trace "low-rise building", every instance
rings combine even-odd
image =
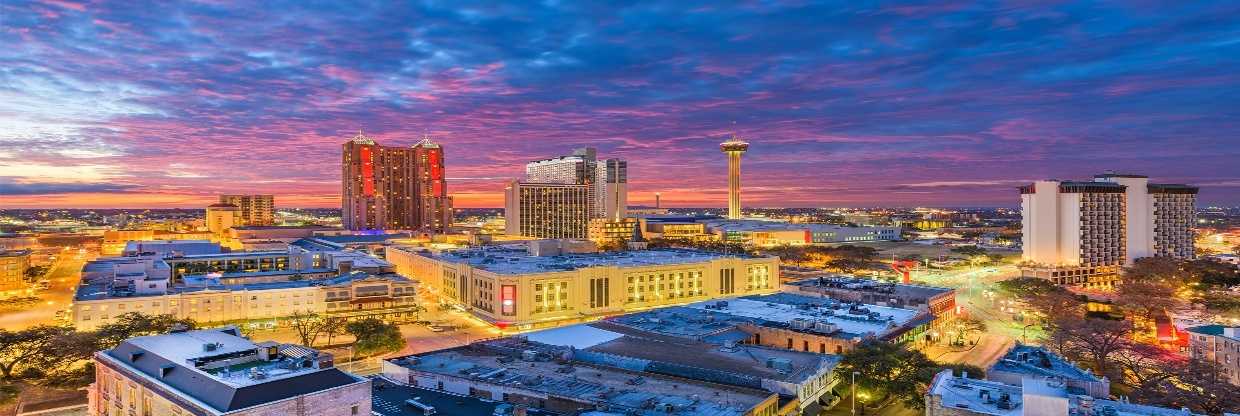
[[[844,354],[865,340],[883,340],[893,342],[916,341],[919,335],[924,334],[933,318],[927,313],[914,310],[846,303],[820,298],[783,293],[700,302],[680,307],[672,307],[608,318],[612,323],[628,326],[648,332],[703,341],[715,340],[822,354]]]
[[[568,245],[557,245],[560,249],[548,251],[540,241],[521,244],[477,247],[436,253],[421,249],[393,246],[386,251],[387,258],[401,274],[417,279],[443,298],[456,303],[479,318],[503,328],[526,330],[588,320],[594,317],[650,308],[690,303],[722,297],[772,293],[778,290],[779,260],[775,257],[759,257],[742,254],[727,255],[694,250],[670,249],[605,252],[579,252]]]
[[[302,346],[271,342],[255,343],[243,338],[235,326],[140,337],[125,340],[113,349],[97,352],[94,356],[96,377],[88,392],[88,414],[92,416],[131,415],[263,416],[267,415],[324,416],[371,415],[371,381],[334,368],[333,356]]]
[[[1057,381],[1064,384],[1066,389],[1075,394],[1081,394],[1104,399],[1110,397],[1110,381],[1105,377],[1099,378],[1087,370],[1078,367],[1064,358],[1041,347],[1025,345],[1017,343],[997,362],[985,371],[988,380],[1019,386],[1025,378],[1043,379]]]
[[[894,241],[902,239],[900,227],[870,226],[848,226],[820,223],[792,223],[783,221],[760,219],[719,219],[704,221],[708,232],[716,235],[717,239],[729,242],[736,242],[759,246],[804,245],[885,241]]]
[[[384,376],[392,380],[429,389],[496,400],[562,413],[594,411],[624,414],[711,415],[728,416],[813,414],[837,401],[830,392],[838,382],[834,372],[840,357],[744,345],[727,345],[667,336],[605,321],[591,323],[540,331],[517,337],[475,343],[471,345],[388,360],[383,365]]]
[[[1189,356],[1194,359],[1210,361],[1216,363],[1220,368],[1221,373],[1233,384],[1240,385],[1240,327],[1232,327],[1214,324],[1192,327],[1187,329],[1189,340]]]
[[[951,318],[955,316],[955,290],[950,288],[895,283],[847,276],[823,276],[812,278],[783,283],[783,291],[788,292],[817,295],[848,302],[855,302],[885,306],[913,309],[929,312],[937,318]]]
[[[28,284],[25,280],[25,272],[30,266],[30,250],[8,250],[0,249],[0,298],[4,298],[22,295],[27,293]]]
[[[297,313],[349,319],[378,318],[393,321],[414,320],[419,309],[416,299],[416,283],[396,274],[372,275],[362,272],[352,272],[325,279],[306,279],[303,274],[298,280],[292,280],[294,275],[261,272],[246,274],[184,276],[180,282],[171,283],[168,278],[121,271],[115,278],[84,282],[78,289],[71,308],[71,320],[78,330],[90,330],[115,321],[118,316],[132,312],[150,315],[169,315],[202,323],[223,323],[274,324]],[[284,277],[283,282],[274,279]]]
[[[1135,404],[1125,401],[1106,400],[1071,392],[1063,382],[1041,378],[1024,378],[1019,385],[967,378],[967,373],[957,377],[948,369],[936,375],[926,395],[926,416],[1158,416],[1202,416],[1183,409],[1173,409]]]
[[[619,219],[603,218],[590,219],[587,235],[589,240],[599,244],[618,243],[623,243],[634,240],[635,234],[641,235],[637,229],[638,221],[636,218],[623,218]]]

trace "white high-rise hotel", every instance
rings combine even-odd
[[[1136,258],[1158,256],[1191,259],[1194,255],[1194,238],[1192,227],[1195,217],[1196,187],[1170,184],[1151,184],[1146,176],[1110,174],[1096,175],[1093,181],[1071,181],[1045,180],[1021,187],[1022,201],[1023,261],[1027,264],[1022,269],[1022,275],[1044,278],[1060,284],[1095,286],[1108,286],[1116,281],[1121,268],[1132,265]]]

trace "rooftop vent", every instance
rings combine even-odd
[[[212,352],[217,351],[221,346],[222,348],[222,344],[218,343],[204,343],[202,346],[202,350],[205,352]]]

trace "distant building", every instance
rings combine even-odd
[[[1188,328],[1189,344],[1188,352],[1191,358],[1213,362],[1220,366],[1222,374],[1233,384],[1240,385],[1240,327],[1217,325],[1205,325]]]
[[[1066,389],[1074,394],[1085,395],[1102,399],[1110,398],[1110,381],[1104,377],[1100,378],[1042,347],[1032,346],[1017,343],[986,371],[986,379],[1020,387],[1026,378],[1049,380],[1064,383]]]
[[[108,256],[121,255],[130,242],[161,240],[169,241],[176,240],[211,240],[217,236],[209,232],[175,232],[147,229],[125,229],[123,230],[110,230],[104,231],[100,249],[102,255]]]
[[[1117,279],[1122,267],[1132,265],[1137,258],[1157,256],[1190,259],[1194,256],[1193,227],[1197,188],[1184,185],[1151,184],[1145,176],[1136,175],[1102,174],[1090,182],[1048,180],[1021,187],[1022,205],[1023,260],[1028,264],[1022,268],[1022,275],[1047,279],[1062,284],[1082,285],[1090,287],[1111,286]]]
[[[1061,381],[1029,377],[1022,378],[1020,385],[1012,385],[999,382],[966,378],[967,374],[955,377],[950,370],[945,370],[935,376],[926,396],[925,416],[1151,416],[1204,416],[1181,409],[1172,409],[1134,404],[1126,401],[1118,401],[1095,398],[1088,395],[1075,394]]]
[[[383,363],[384,377],[416,387],[484,398],[565,414],[595,411],[599,414],[649,414],[733,416],[815,414],[839,401],[829,392],[841,382],[834,371],[840,360],[838,356],[670,337],[607,321],[602,321],[536,332],[517,337],[475,343],[467,346],[390,359]]]
[[[616,220],[627,216],[627,161],[620,159],[612,159],[598,160],[596,148],[575,149],[571,155],[534,161],[527,164],[524,182],[536,183],[585,185],[590,203],[588,214],[589,218],[604,218]]]
[[[427,138],[410,147],[379,146],[374,140],[359,134],[342,145],[342,219],[344,227],[351,230],[408,230],[441,233],[452,224],[452,200],[447,194],[443,147]]]
[[[232,205],[238,208],[239,212],[237,217],[234,221],[236,225],[267,226],[274,225],[274,199],[273,195],[222,195],[218,198],[220,204]]]
[[[223,236],[229,229],[242,224],[243,219],[240,208],[235,205],[227,203],[218,203],[207,206],[205,216],[205,221],[208,231],[217,236]]]
[[[25,294],[28,286],[25,280],[25,272],[30,266],[30,250],[8,250],[0,249],[0,298],[19,296]]]
[[[505,190],[505,220],[506,234],[540,238],[587,238],[591,210],[593,209],[590,186],[582,184],[542,183],[530,183],[513,180],[509,183]]]
[[[88,391],[90,416],[121,415],[171,415],[232,416],[295,415],[348,416],[371,414],[371,381],[336,369],[331,355],[302,346],[272,342],[254,343],[242,337],[236,327],[177,332],[127,339],[112,349],[94,353],[96,376]]]
[[[615,220],[607,218],[590,219],[588,230],[588,240],[601,244],[610,243],[623,243],[633,240],[635,235],[640,236],[637,218],[623,218],[619,220]]]
[[[406,247],[388,247],[387,258],[399,273],[418,279],[443,298],[456,302],[481,319],[499,326],[524,330],[582,321],[588,318],[639,309],[689,303],[722,297],[769,293],[778,291],[779,263],[775,257],[753,257],[742,254],[726,255],[699,251],[668,249],[593,253],[593,244],[586,242],[581,249],[556,241],[535,241],[519,245],[487,246],[434,253]]]
[[[728,220],[715,219],[701,221],[705,223],[707,232],[715,234],[716,238],[723,241],[763,246],[796,245],[812,245],[816,244],[894,241],[902,239],[900,227],[890,227],[872,226],[856,227],[817,223],[792,223],[783,221],[750,219]]]

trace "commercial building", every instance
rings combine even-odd
[[[617,220],[605,218],[590,219],[588,230],[588,239],[598,244],[622,243],[644,238],[638,228],[638,218],[624,218]]]
[[[404,247],[388,247],[387,258],[401,274],[415,278],[442,297],[456,302],[479,318],[499,326],[524,330],[586,320],[598,316],[726,297],[770,293],[778,291],[779,261],[777,257],[755,257],[742,254],[726,255],[692,250],[670,249],[588,253],[562,241],[551,240],[499,246],[487,246],[436,253]],[[594,244],[584,242],[589,250]]]
[[[1022,205],[1023,260],[1026,264],[1022,269],[1023,275],[1047,279],[1060,284],[1084,285],[1089,287],[1110,286],[1117,280],[1122,267],[1130,266],[1136,258],[1156,256],[1191,259],[1194,252],[1192,225],[1195,219],[1195,204],[1197,188],[1184,185],[1151,184],[1146,176],[1113,174],[1098,175],[1091,182],[1046,180],[1021,187]]]
[[[1053,353],[1042,347],[1024,345],[1018,342],[1006,352],[1002,358],[985,371],[988,380],[994,381],[1016,386],[1020,386],[1026,378],[1049,380],[1063,384],[1067,390],[1073,393],[1103,399],[1110,398],[1110,381],[1105,377],[1100,378],[1087,370],[1080,368],[1058,355]]]
[[[303,273],[267,272],[185,276],[175,283],[164,277],[143,273],[134,268],[124,269],[113,280],[99,279],[86,282],[78,288],[71,310],[73,325],[80,330],[90,330],[115,321],[118,316],[132,312],[154,315],[170,315],[203,323],[244,322],[275,322],[297,313],[313,313],[328,317],[355,318],[376,318],[399,321],[412,320],[416,314],[416,283],[395,274],[373,275],[363,272],[352,272],[338,275],[326,269],[308,270]],[[315,278],[324,275],[334,276],[329,278]]]
[[[596,148],[575,149],[571,155],[534,161],[527,164],[524,182],[537,183],[586,185],[590,205],[588,218],[604,218],[616,220],[626,217],[627,199],[627,161],[620,159],[612,159],[598,160]]]
[[[514,180],[505,188],[505,234],[540,238],[587,238],[592,204],[590,185],[580,184],[545,183],[533,183]]]
[[[900,227],[862,226],[858,227],[819,223],[795,223],[773,220],[745,219],[701,219],[708,233],[714,234],[716,239],[729,242],[735,242],[760,246],[801,245],[887,241],[894,241],[902,239]]]
[[[821,296],[845,302],[853,302],[909,309],[928,312],[938,318],[955,318],[955,289],[947,288],[905,284],[844,276],[828,277],[824,276],[783,283],[784,292]]]
[[[25,280],[25,272],[30,266],[30,250],[8,250],[0,249],[0,298],[4,298],[22,295],[26,293],[28,286]]]
[[[410,230],[440,234],[452,223],[451,199],[447,194],[443,148],[426,137],[411,147],[381,146],[370,138],[359,134],[342,145],[342,219],[344,227],[351,230]]]
[[[125,229],[123,230],[108,230],[103,232],[103,238],[100,248],[101,254],[107,256],[120,255],[130,242],[139,241],[168,240],[210,240],[217,237],[209,232],[175,232],[147,229],[139,229],[133,230]]]
[[[236,225],[257,226],[267,226],[274,225],[274,199],[273,195],[235,195],[221,195],[219,198],[219,204],[232,205],[239,209],[238,216],[235,221]]]
[[[386,378],[422,388],[506,402],[566,414],[595,411],[605,414],[621,414],[703,416],[793,415],[813,414],[837,401],[829,392],[839,382],[834,373],[840,357],[755,346],[705,342],[653,333],[607,321],[602,321],[531,333],[524,336],[475,343],[467,346],[386,360],[382,366]]]
[[[1076,394],[1063,383],[1055,380],[1025,377],[1018,386],[998,382],[967,378],[967,373],[955,377],[950,370],[945,370],[935,376],[926,397],[926,416],[1131,416],[1202,416],[1183,409],[1173,409],[1134,404],[1129,402],[1101,399],[1082,394]]]
[[[336,369],[331,355],[302,346],[272,342],[255,343],[243,338],[235,326],[131,338],[112,349],[94,353],[95,381],[88,389],[88,414],[92,416],[129,415],[262,416],[266,415],[319,416],[351,416],[371,414],[371,381]]]
[[[659,309],[609,318],[609,322],[663,335],[702,341],[728,342],[823,354],[842,354],[852,350],[858,344],[867,340],[880,340],[899,343],[917,341],[920,335],[925,334],[933,317],[927,313],[914,310],[841,302],[828,299],[783,293],[727,298]]]
[[[1188,350],[1190,358],[1214,362],[1220,367],[1220,371],[1225,378],[1233,384],[1240,385],[1240,327],[1219,325],[1205,325],[1188,328],[1189,346]]]
[[[218,203],[207,206],[205,216],[205,220],[208,231],[217,236],[223,236],[230,229],[241,224],[243,220],[241,210],[238,206],[228,203]]]

